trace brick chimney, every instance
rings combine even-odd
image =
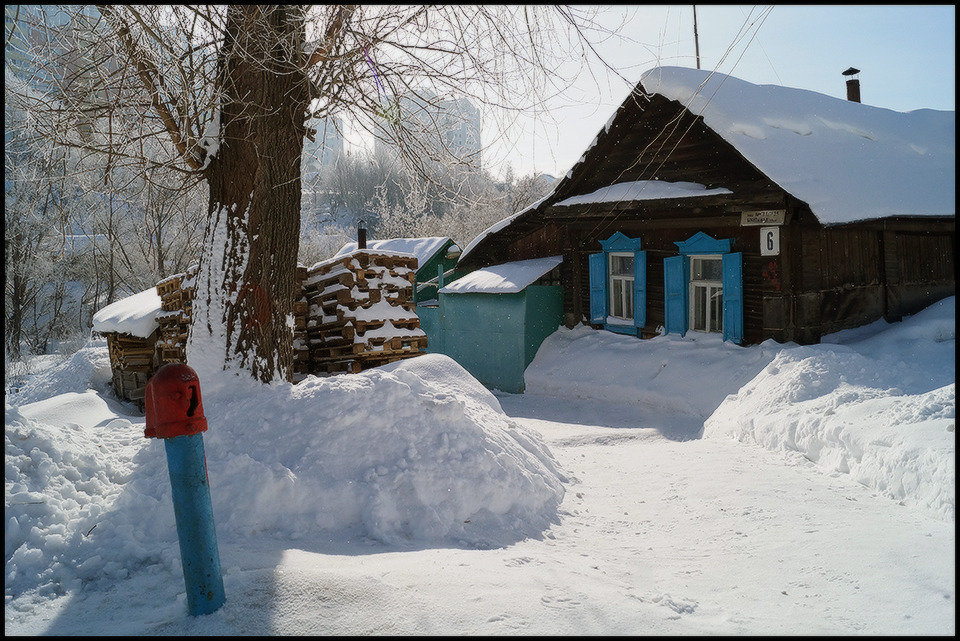
[[[847,100],[855,102],[861,102],[860,93],[860,85],[858,77],[855,77],[861,70],[851,67],[841,73],[846,76]]]

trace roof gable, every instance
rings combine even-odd
[[[473,239],[461,256],[459,265],[466,267],[490,263],[496,247],[541,226],[544,212],[571,205],[601,210],[640,197],[652,187],[696,183],[701,193],[669,194],[669,198],[704,196],[724,198],[719,188],[728,188],[736,199],[747,193],[786,193],[807,204],[821,224],[835,224],[898,216],[955,217],[955,113],[925,109],[904,113],[855,103],[810,91],[770,85],[757,85],[718,73],[665,66],[648,71],[577,161],[546,198],[499,222]],[[614,191],[619,195],[616,201],[609,200]]]
[[[825,225],[896,216],[955,216],[955,112],[924,109],[908,112],[899,112],[832,97],[812,91],[773,85],[757,85],[731,76],[699,70],[664,66],[645,72],[640,81],[647,91],[678,102],[703,118],[703,122],[784,190],[808,204],[815,216]]]

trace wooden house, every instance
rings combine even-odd
[[[661,333],[718,332],[727,340],[749,344],[769,339],[814,344],[823,335],[880,319],[897,320],[955,292],[955,113],[927,110],[902,113],[798,89],[749,83],[730,76],[692,69],[660,68],[647,72],[580,159],[547,197],[483,232],[464,249],[456,269],[464,272],[503,262],[560,255],[565,325],[587,322],[598,328],[648,337]]]

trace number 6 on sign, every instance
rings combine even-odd
[[[761,244],[761,256],[768,256],[779,255],[780,252],[779,227],[760,227]]]

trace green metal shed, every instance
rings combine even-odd
[[[561,325],[563,314],[563,293],[559,283],[558,266],[563,258],[556,256],[500,264],[472,272],[440,288],[436,300],[418,304],[417,311],[422,328],[428,337],[428,352],[446,354],[455,360],[487,387],[513,393],[522,393],[524,389],[523,372],[533,359],[543,340]]]

